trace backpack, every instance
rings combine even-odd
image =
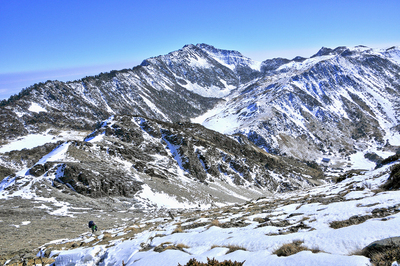
[[[88,227],[91,228],[96,224],[92,221],[89,221]]]

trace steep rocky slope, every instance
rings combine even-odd
[[[93,198],[110,197],[118,197],[135,198],[136,194],[141,199],[154,204],[147,192],[164,193],[182,203],[192,204],[224,204],[228,202],[238,202],[271,192],[282,192],[320,184],[323,174],[319,168],[312,168],[298,161],[269,154],[248,141],[246,137],[239,135],[230,137],[207,129],[199,125],[188,123],[168,123],[141,117],[115,116],[105,121],[82,141],[75,140],[51,145],[47,144],[36,153],[32,150],[25,160],[36,161],[27,165],[18,166],[21,171],[8,177],[1,183],[2,189],[17,192],[21,189],[30,187],[33,194],[38,184],[44,182],[67,193],[76,193]],[[2,160],[11,160],[16,152],[3,154]],[[56,147],[52,152],[48,147]]]
[[[251,141],[273,153],[286,154],[305,159],[313,160],[329,155],[344,158],[357,151],[364,150],[369,146],[381,147],[392,144],[399,145],[399,134],[398,125],[399,121],[400,65],[400,50],[395,47],[385,50],[375,50],[360,46],[355,48],[339,47],[335,49],[323,48],[311,58],[279,59],[265,60],[261,66],[262,77],[255,80],[248,86],[244,86],[230,95],[227,101],[196,121],[202,122],[205,126],[224,133],[244,133]]]
[[[105,119],[112,115],[140,115],[166,121],[183,121],[201,114],[210,109],[233,89],[237,88],[241,81],[237,71],[250,74],[256,71],[245,64],[252,61],[237,52],[219,50],[206,45],[188,45],[178,51],[165,55],[144,60],[141,65],[133,68],[103,73],[71,82],[50,81],[33,85],[20,93],[1,103],[0,116],[4,126],[0,130],[3,138],[10,138],[36,131],[41,131],[50,126],[80,129],[90,129],[97,122]],[[238,70],[234,72],[235,66]]]

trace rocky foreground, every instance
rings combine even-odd
[[[272,195],[241,204],[208,209],[186,209],[160,210],[150,213],[140,213],[133,210],[118,209],[110,203],[110,208],[106,208],[106,202],[98,206],[90,206],[86,209],[78,209],[63,216],[29,205],[22,200],[8,205],[17,207],[4,208],[0,215],[2,234],[0,239],[1,253],[0,262],[10,265],[22,265],[23,260],[29,265],[39,264],[72,265],[172,265],[185,264],[192,258],[205,263],[209,257],[220,261],[229,260],[242,262],[246,265],[366,265],[382,262],[390,264],[399,257],[393,256],[385,261],[385,257],[381,254],[376,259],[376,253],[363,249],[374,241],[400,235],[400,192],[396,190],[396,176],[397,166],[390,163],[372,171],[354,171],[342,176],[334,183],[298,191]],[[94,235],[88,232],[87,223],[89,219],[95,220],[101,230]],[[391,184],[383,186],[389,179],[393,180]]]

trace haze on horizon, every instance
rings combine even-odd
[[[292,58],[296,56],[310,57],[322,47],[328,47],[365,45],[372,48],[384,48],[400,44],[400,17],[397,12],[400,8],[400,0],[383,0],[378,2],[372,0],[338,1],[330,2],[313,0],[261,1],[241,1],[237,0],[225,1],[187,1],[179,0],[171,2],[152,0],[142,2],[128,1],[80,1],[74,0],[66,2],[41,0],[35,1],[20,0],[3,2],[0,8],[0,36],[0,99],[5,99],[27,87],[36,83],[55,79],[63,81],[73,80],[115,69],[132,68],[147,58],[164,54],[177,50],[188,44],[206,43],[221,49],[236,50],[256,61],[261,61],[276,57]]]

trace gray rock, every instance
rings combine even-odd
[[[362,254],[366,255],[367,256],[372,253],[383,251],[387,249],[398,247],[400,246],[400,237],[391,237],[384,239],[375,241],[371,243],[362,250]]]

